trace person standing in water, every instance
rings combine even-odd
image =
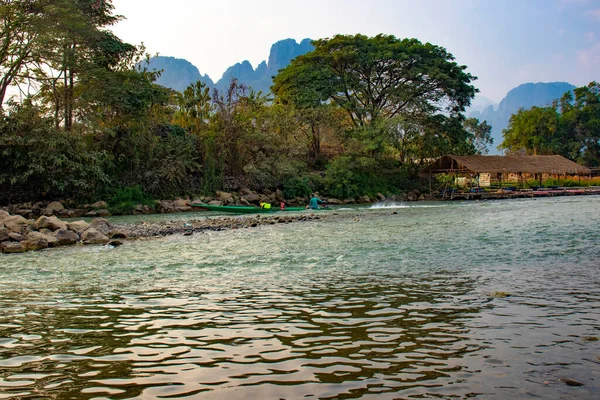
[[[323,204],[323,202],[318,196],[318,192],[311,194],[309,203],[306,208],[309,209],[309,208],[315,210],[319,209],[319,206]]]

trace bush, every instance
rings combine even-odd
[[[113,196],[108,200],[108,208],[111,213],[115,215],[131,214],[133,211],[136,205],[141,204],[146,205],[152,208],[154,207],[154,200],[143,191],[140,186],[132,186],[134,187],[129,187],[117,189]]]
[[[25,102],[23,105],[14,105],[9,114],[0,119],[0,201],[5,203],[69,197],[85,200],[92,198],[97,191],[111,182],[105,171],[108,161],[105,154],[94,150],[89,137],[61,131],[54,127],[53,122],[38,115],[42,113],[32,105]]]

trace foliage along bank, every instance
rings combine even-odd
[[[214,193],[218,190],[281,190],[287,199],[315,192],[341,199],[405,192],[420,185],[416,174],[427,160],[449,153],[464,154],[484,153],[491,141],[489,125],[464,118],[464,111],[475,94],[474,78],[442,47],[412,39],[399,39],[392,36],[341,35],[315,41],[315,50],[295,60],[275,77],[272,98],[252,91],[232,80],[229,90],[211,92],[198,81],[179,94],[154,83],[158,73],[143,68],[144,49],[123,42],[108,29],[119,20],[110,1],[82,0],[41,0],[4,2],[0,14],[3,21],[2,36],[10,44],[0,50],[0,100],[5,100],[5,87],[18,85],[22,91],[22,99],[4,104],[0,117],[0,204],[70,198],[82,201],[117,198],[134,189],[145,199]]]

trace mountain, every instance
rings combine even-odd
[[[550,83],[525,83],[509,91],[507,95],[502,100],[497,107],[491,105],[480,111],[472,110],[466,114],[470,117],[477,118],[481,121],[486,120],[488,124],[492,126],[492,136],[494,141],[490,153],[495,154],[500,153],[495,149],[502,141],[502,130],[508,126],[509,120],[512,114],[516,113],[521,108],[529,109],[534,106],[541,107],[550,105],[553,101],[562,97],[565,92],[572,90],[576,87],[566,82],[552,82]]]
[[[214,83],[208,75],[201,75],[197,67],[196,67],[187,60],[170,57],[158,56],[151,59],[148,65],[148,70],[154,70],[163,71],[156,83],[180,92],[182,92],[188,87],[190,83],[201,81],[210,87],[214,87]]]
[[[470,107],[467,108],[466,111],[467,114],[470,114],[474,112],[481,112],[490,106],[497,107],[498,105],[499,104],[485,97],[480,95],[476,95],[476,96],[472,101]]]
[[[249,61],[245,60],[228,68],[215,84],[208,75],[201,75],[198,69],[187,60],[170,57],[158,56],[151,59],[148,68],[152,70],[164,70],[157,83],[161,85],[182,92],[192,83],[200,80],[211,88],[216,88],[220,91],[227,90],[232,79],[236,78],[239,82],[256,91],[269,92],[272,84],[272,77],[276,75],[280,69],[285,68],[294,58],[314,50],[310,39],[305,39],[298,43],[293,39],[286,39],[277,42],[271,46],[268,62],[263,60],[255,70]]]

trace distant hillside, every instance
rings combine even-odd
[[[511,115],[517,112],[519,108],[523,108],[527,109],[536,106],[541,107],[549,105],[555,100],[561,98],[565,92],[575,89],[575,86],[565,82],[553,82],[551,83],[525,83],[509,91],[505,98],[501,101],[497,107],[490,105],[482,111],[472,111],[468,113],[469,117],[477,118],[482,121],[486,120],[488,124],[492,126],[492,136],[494,140],[490,154],[498,154],[496,148],[502,141],[502,130],[507,127]]]
[[[182,92],[188,87],[190,83],[201,81],[210,87],[214,87],[213,81],[206,75],[202,76],[197,68],[187,60],[170,57],[159,56],[151,59],[148,68],[151,70],[164,70],[157,81],[158,84],[172,89],[177,91]]]
[[[152,58],[148,68],[152,70],[164,70],[157,83],[163,86],[182,92],[192,83],[200,80],[208,86],[222,90],[226,90],[233,78],[250,88],[264,93],[268,93],[272,84],[272,77],[276,75],[279,70],[287,66],[292,60],[298,56],[312,51],[311,39],[305,39],[298,43],[293,39],[286,39],[273,44],[270,51],[268,62],[264,61],[257,66],[256,71],[252,66],[249,61],[245,60],[230,67],[225,71],[221,79],[214,83],[208,75],[201,75],[198,69],[187,60],[161,56]]]

